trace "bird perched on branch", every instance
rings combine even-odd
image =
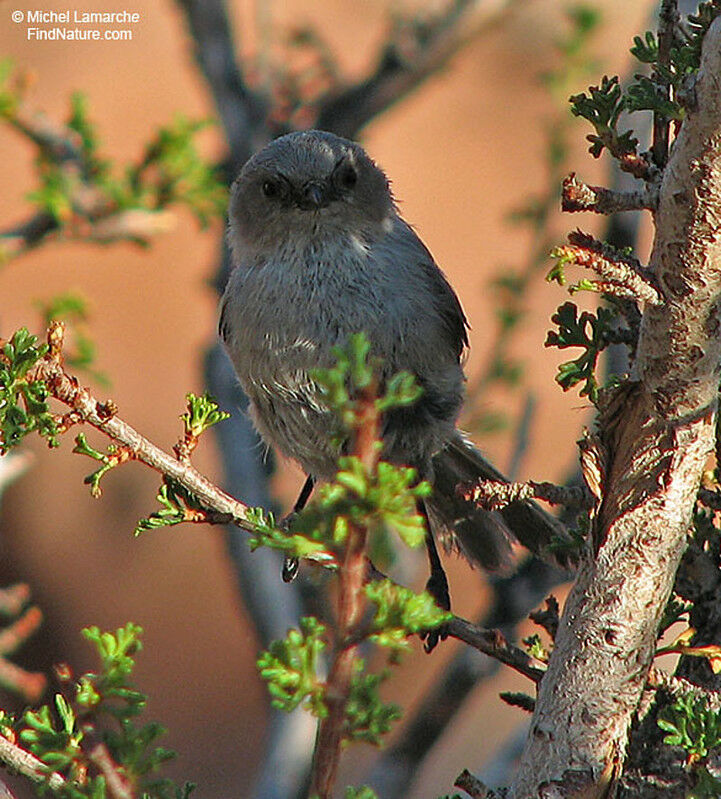
[[[363,331],[370,341],[372,354],[381,358],[385,378],[403,370],[412,373],[424,392],[416,404],[390,412],[383,421],[383,459],[413,467],[433,485],[433,494],[418,506],[428,521],[427,543],[431,572],[427,587],[442,607],[450,608],[448,585],[435,544],[435,538],[486,568],[497,569],[508,563],[512,531],[522,542],[547,541],[558,529],[556,521],[531,502],[518,502],[498,514],[480,510],[456,495],[456,484],[479,479],[504,479],[455,428],[463,397],[462,355],[468,343],[466,319],[456,294],[421,240],[399,214],[386,176],[359,145],[326,132],[311,131],[288,134],[272,142],[247,162],[232,187],[228,233],[234,266],[221,303],[220,333],[250,404],[252,418],[263,439],[300,464],[308,477],[294,509],[298,512],[309,499],[315,481],[329,479],[336,473],[339,453],[330,440],[331,416],[309,371],[334,364],[333,348],[344,344],[350,334]],[[284,567],[284,578],[292,579],[298,562],[289,560]]]

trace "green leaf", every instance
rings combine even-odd
[[[400,709],[396,704],[382,702],[378,692],[379,685],[389,676],[387,671],[377,674],[363,673],[364,661],[359,659],[354,662],[354,672],[352,677],[349,696],[346,704],[343,734],[344,738],[354,741],[362,741],[379,747],[383,737],[390,729],[392,722],[399,719],[402,714]]]
[[[207,392],[202,397],[189,392],[186,396],[187,404],[187,410],[181,417],[184,423],[186,433],[190,436],[197,437],[210,427],[230,417],[230,413],[220,410],[215,400]]]
[[[705,758],[712,749],[721,746],[721,711],[711,709],[705,699],[689,693],[676,698],[676,700],[661,711],[657,720],[658,727],[668,734],[663,739],[666,744],[683,748],[691,760]]]
[[[29,333],[27,329],[21,327],[5,345],[0,353],[0,455],[18,445],[30,432],[38,432],[53,447],[58,445],[56,422],[48,407],[47,401],[49,394],[47,387],[43,382],[36,380],[30,382],[25,378],[28,372],[47,352],[47,345],[37,345],[37,338]]]
[[[319,718],[325,718],[328,712],[324,700],[325,685],[318,677],[319,659],[326,646],[324,638],[326,627],[313,617],[303,617],[300,622],[300,629],[290,629],[285,639],[272,642],[269,649],[258,656],[257,665],[261,678],[266,681],[273,706],[286,712],[290,712],[300,705]]]
[[[362,786],[358,788],[348,786],[345,791],[344,799],[378,799],[377,794],[372,789],[367,786]]]
[[[584,350],[577,359],[560,364],[556,380],[565,392],[577,384],[584,383],[579,394],[588,396],[595,403],[598,396],[598,385],[595,375],[595,369],[600,352],[607,347],[607,334],[610,330],[615,316],[614,311],[602,307],[598,309],[597,314],[585,311],[579,315],[577,305],[568,302],[560,306],[550,320],[558,326],[558,331],[549,331],[544,347],[554,346],[563,349],[571,347],[579,347]]]
[[[417,594],[409,589],[395,584],[388,580],[380,580],[369,583],[365,588],[366,596],[376,607],[369,633],[369,639],[379,645],[389,649],[392,659],[397,659],[401,653],[409,648],[407,636],[435,628],[452,619],[452,614],[438,607],[434,599],[427,591]]]

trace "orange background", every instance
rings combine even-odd
[[[158,477],[139,465],[127,465],[106,476],[102,500],[92,500],[82,480],[93,464],[73,454],[70,439],[52,454],[36,441],[28,444],[36,456],[30,471],[3,495],[1,518],[2,583],[28,580],[47,620],[31,650],[35,669],[63,659],[79,670],[93,665],[77,631],[86,624],[112,629],[131,619],[145,628],[145,651],[139,659],[137,681],[150,694],[149,717],[161,720],[171,730],[164,743],[180,752],[172,776],[197,782],[197,798],[246,795],[263,750],[264,691],[253,670],[258,646],[237,594],[221,537],[213,529],[185,526],[131,537],[137,520],[154,509]],[[526,231],[506,224],[505,215],[544,185],[544,126],[552,111],[537,74],[553,65],[553,44],[565,30],[561,3],[548,0],[521,2],[454,59],[451,66],[367,128],[362,142],[391,177],[404,215],[416,227],[457,290],[472,326],[469,376],[483,367],[494,321],[490,278],[523,261],[530,239]],[[89,299],[99,368],[111,375],[112,389],[96,389],[115,400],[123,418],[167,450],[177,440],[186,391],[202,391],[200,359],[215,332],[216,298],[207,281],[215,271],[221,223],[202,233],[186,211],[178,211],[173,231],[157,237],[148,251],[124,243],[107,247],[54,242],[0,268],[0,336],[6,336],[22,324],[39,330],[33,302],[75,289]],[[29,42],[23,25],[10,22],[11,11],[36,8],[18,0],[0,0],[0,52],[36,77],[27,101],[57,120],[65,117],[71,92],[86,92],[105,155],[121,163],[138,157],[145,142],[178,112],[192,118],[213,116],[213,105],[194,65],[182,15],[173,3],[133,0],[126,6],[94,1],[43,4],[44,9],[140,11],[132,42]],[[563,353],[542,348],[551,313],[567,296],[538,277],[528,297],[529,314],[513,350],[527,361],[526,386],[538,400],[521,477],[560,480],[575,463],[574,442],[590,417],[587,403],[574,392],[564,395],[552,380]],[[479,769],[523,717],[520,711],[507,710],[496,696],[499,690],[525,690],[524,680],[505,671],[477,691],[430,757],[408,799],[445,794],[462,767]],[[290,0],[267,5],[281,35],[291,24],[312,23],[327,37],[349,75],[362,73],[382,35],[387,3],[377,0]],[[593,40],[600,73],[628,72],[627,50],[633,35],[648,26],[649,3],[602,2],[603,24]],[[10,130],[0,128],[3,176],[0,180],[0,228],[21,221],[31,209],[24,196],[34,188],[33,147]],[[455,647],[449,642],[430,658],[416,649],[392,678],[388,694],[413,706]],[[455,560],[448,564],[456,613],[474,618],[488,593],[481,575]],[[252,2],[232,4],[232,15],[242,52],[252,56],[255,40]],[[588,181],[603,181],[603,166],[584,155],[585,124],[579,123],[571,163]],[[358,745],[345,753],[345,779],[358,780],[374,751]],[[509,437],[503,434],[480,442],[502,469],[508,465]],[[194,459],[211,477],[220,477],[211,435]],[[292,465],[284,464],[278,490],[287,505],[301,477]],[[517,413],[524,391],[494,395],[489,406]],[[597,218],[558,218],[559,241],[570,227],[599,230]],[[210,158],[222,155],[220,134],[212,131],[202,135],[203,150]],[[91,442],[104,447],[99,435],[90,434]]]

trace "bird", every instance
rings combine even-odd
[[[307,477],[292,513],[300,512],[310,497],[316,483],[333,479],[343,450],[331,440],[332,414],[312,372],[334,365],[336,347],[344,345],[352,334],[363,331],[382,366],[381,382],[400,371],[411,372],[423,393],[414,405],[389,411],[382,421],[383,459],[413,469],[432,484],[432,494],[417,504],[427,523],[426,542],[431,573],[426,586],[440,607],[450,610],[450,593],[435,541],[492,571],[509,566],[513,540],[547,539],[559,531],[557,521],[530,501],[516,503],[499,512],[485,512],[457,494],[457,484],[480,479],[505,479],[456,427],[463,401],[465,380],[463,365],[468,345],[468,322],[456,293],[417,233],[401,216],[387,176],[359,144],[324,131],[310,130],[290,133],[273,140],[246,162],[231,188],[227,234],[233,265],[220,305],[219,332],[249,403],[250,416],[263,440],[300,465]],[[297,569],[297,560],[286,559],[283,579],[291,579]],[[426,639],[428,652],[438,641],[437,632]]]

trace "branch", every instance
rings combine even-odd
[[[509,644],[504,635],[498,630],[481,628],[460,617],[454,617],[447,625],[448,635],[455,638],[509,666],[535,683],[539,683],[545,672],[545,664],[535,659],[519,648]]]
[[[648,686],[656,690],[662,690],[673,699],[689,694],[704,700],[710,709],[717,712],[721,710],[721,692],[707,690],[700,686],[681,677],[670,675],[660,669],[652,666],[648,676]]]
[[[112,799],[134,799],[134,795],[131,784],[113,760],[107,747],[104,743],[100,742],[94,744],[88,753],[88,759],[97,766],[100,772],[105,778],[109,794]]]
[[[659,15],[658,44],[658,67],[668,69],[671,61],[671,50],[677,42],[677,28],[679,20],[678,0],[662,0]],[[668,157],[670,120],[666,114],[655,111],[653,117],[653,139],[651,151],[654,162],[658,168],[663,169],[667,163]],[[671,99],[671,88],[668,84],[662,87],[662,76],[660,71],[656,69],[658,89],[665,101]]]
[[[454,656],[403,727],[399,735],[391,741],[374,764],[370,775],[363,780],[385,799],[400,799],[407,795],[408,787],[431,749],[449,727],[474,689],[498,673],[501,663],[495,658],[468,646],[458,647]],[[554,586],[568,579],[568,574],[552,568],[537,558],[529,558],[509,577],[491,577],[492,601],[477,622],[479,627],[498,628],[510,640],[517,626]],[[497,785],[504,780],[493,780]]]
[[[502,17],[515,0],[450,0],[445,10],[425,21],[402,19],[396,23],[378,57],[376,68],[368,77],[353,85],[332,90],[320,101],[315,126],[348,138],[354,138],[365,125],[415,89],[425,80],[445,67],[454,55],[483,29]]]
[[[340,757],[347,703],[350,692],[358,644],[349,644],[354,638],[364,615],[366,597],[363,589],[367,574],[367,562],[366,549],[368,530],[361,525],[350,523],[345,544],[344,563],[339,567],[338,588],[337,651],[326,683],[325,698],[328,714],[320,723],[311,777],[310,795],[318,795],[319,799],[330,799],[335,781]],[[380,416],[375,403],[375,386],[371,386],[359,401],[359,417],[353,454],[358,456],[369,474],[376,466],[380,453],[375,444],[380,438]]]
[[[59,774],[55,772],[48,774],[48,769],[45,764],[29,752],[16,745],[0,735],[0,760],[11,772],[20,774],[36,784],[46,786],[56,793],[62,793],[66,788],[67,784],[65,779]]]
[[[569,244],[556,248],[554,255],[565,263],[572,263],[589,269],[597,273],[602,280],[594,282],[594,287],[601,292],[625,299],[639,300],[651,305],[660,305],[663,301],[663,295],[656,286],[652,272],[641,266],[637,259],[625,254],[581,231],[577,230],[568,235]]]
[[[600,435],[608,455],[603,497],[592,531],[594,552],[587,553],[565,607],[546,675],[541,683],[528,741],[510,796],[516,799],[539,795],[546,785],[568,790],[572,782],[583,785],[589,797],[609,791],[623,761],[631,721],[641,699],[656,646],[657,631],[687,539],[700,478],[713,448],[721,352],[721,338],[718,334],[718,300],[721,295],[721,241],[718,236],[718,216],[721,203],[721,17],[714,22],[706,35],[697,85],[698,110],[690,111],[677,136],[661,187],[651,265],[664,299],[663,305],[647,305],[642,322],[637,361],[641,382],[617,391],[599,418]]]
[[[465,791],[473,799],[494,799],[498,795],[466,769],[458,775],[453,786]]]
[[[585,486],[561,486],[546,482],[531,481],[507,483],[489,480],[480,480],[473,485],[459,486],[459,494],[469,500],[475,502],[477,507],[490,511],[500,510],[514,502],[532,499],[542,500],[554,505],[560,505],[589,510],[595,505],[595,500]]]
[[[658,202],[658,186],[654,183],[645,183],[641,188],[631,191],[620,191],[587,184],[578,179],[575,173],[570,173],[563,181],[562,185],[561,206],[564,212],[576,212],[589,211],[600,214],[608,215],[621,211],[644,210],[655,210]]]
[[[192,41],[196,61],[207,82],[223,125],[231,152],[232,167],[237,171],[254,152],[267,142],[270,136],[266,129],[268,103],[265,98],[249,89],[239,65],[230,24],[224,0],[176,0],[184,13]]]
[[[127,449],[132,459],[140,461],[166,476],[176,481],[194,496],[208,512],[200,511],[196,517],[190,510],[187,520],[226,524],[231,523],[248,532],[256,532],[256,526],[252,518],[251,508],[220,489],[186,461],[179,460],[158,447],[117,416],[117,409],[112,401],[100,402],[85,388],[79,386],[77,379],[64,371],[61,361],[64,325],[58,322],[52,322],[48,331],[49,350],[46,356],[38,361],[27,373],[27,381],[41,380],[47,386],[50,396],[70,407],[76,418],[90,424]],[[317,553],[320,560],[333,562],[334,557],[329,553]]]

